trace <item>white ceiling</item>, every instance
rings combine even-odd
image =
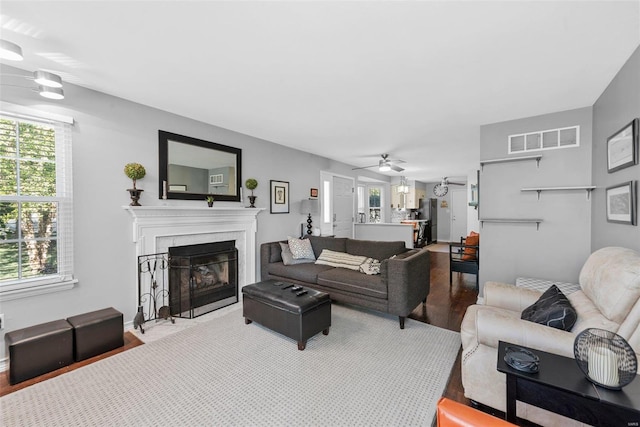
[[[281,144],[359,166],[376,164],[382,152],[405,161],[406,174],[411,180],[438,181],[442,176],[459,177],[479,166],[479,125],[592,105],[640,42],[640,1],[478,1],[474,2],[394,1],[214,1],[1,1],[0,37],[21,45],[26,59],[20,63],[4,62],[30,71],[41,68],[60,74],[65,81]]]

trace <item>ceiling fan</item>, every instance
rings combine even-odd
[[[379,164],[362,167],[353,168],[352,170],[364,169],[369,168],[378,167],[379,172],[386,172],[392,170],[398,172],[404,171],[404,169],[396,165],[402,163],[407,163],[402,160],[396,160],[388,159],[389,154],[381,154],[382,159],[377,163]]]
[[[442,186],[455,185],[462,186],[466,186],[466,183],[452,182],[451,183],[448,179],[448,177],[443,177],[441,183]]]
[[[447,194],[448,190],[448,186],[451,185],[466,186],[466,183],[453,182],[449,182],[448,177],[443,177],[441,183],[435,185],[433,189],[435,195],[439,197],[442,197]]]

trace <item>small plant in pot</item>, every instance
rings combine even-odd
[[[206,200],[209,207],[212,207],[215,199],[214,198],[212,195],[208,195],[210,196],[207,196],[205,200]]]
[[[125,165],[124,170],[125,175],[130,178],[133,182],[133,188],[126,190],[130,192],[131,200],[130,206],[141,206],[138,202],[142,191],[144,190],[136,188],[136,181],[143,178],[146,174],[146,170],[141,164],[137,163],[129,163]]]
[[[250,178],[245,181],[245,187],[250,190],[251,190],[251,195],[249,196],[250,206],[248,207],[255,208],[255,201],[257,196],[254,195],[253,190],[257,189],[258,183],[257,179],[251,178]]]

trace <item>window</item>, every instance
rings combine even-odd
[[[357,188],[357,211],[358,213],[357,222],[364,223],[378,223],[383,222],[382,200],[383,188],[375,185],[359,185]]]
[[[0,295],[13,294],[17,291],[67,282],[72,282],[72,201],[71,170],[71,130],[68,124],[47,120],[39,120],[2,113],[0,117]]]
[[[580,138],[579,131],[579,125],[570,127],[534,132],[523,134],[510,135],[508,138],[509,143],[508,151],[510,154],[514,153],[573,147],[578,147]]]
[[[378,223],[382,222],[381,202],[381,198],[382,190],[380,187],[368,187],[369,203],[368,202],[369,210],[369,218],[368,222],[373,223]]]

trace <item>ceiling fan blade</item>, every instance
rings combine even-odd
[[[390,168],[393,170],[397,172],[401,172],[404,171],[404,168],[402,168],[394,164],[392,164],[391,163]]]
[[[369,168],[378,167],[379,165],[375,164],[377,165],[373,165],[362,167],[360,167],[352,168],[352,170],[366,169]]]
[[[397,159],[392,160],[392,159],[387,160],[392,163],[396,163],[397,164],[402,163],[406,163],[406,161]]]
[[[466,186],[466,183],[462,183],[454,182],[447,181],[448,185],[455,185],[462,186]]]

